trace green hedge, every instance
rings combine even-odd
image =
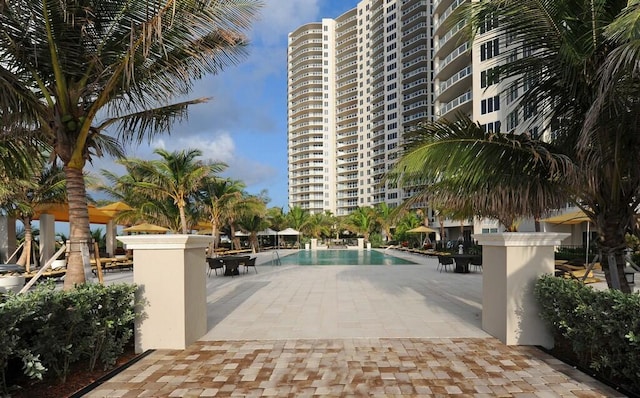
[[[136,286],[129,284],[121,284],[106,286],[95,284],[84,284],[71,291],[56,290],[54,284],[48,283],[39,286],[31,292],[21,295],[10,294],[0,298],[0,392],[6,391],[7,383],[5,373],[9,363],[22,362],[22,372],[32,378],[41,378],[47,372],[53,372],[61,381],[65,380],[71,364],[81,360],[86,362],[91,370],[100,363],[105,369],[112,367],[132,337]]]
[[[625,294],[616,290],[599,291],[578,282],[548,275],[540,278],[535,286],[535,294],[538,302],[542,309],[541,316],[552,328],[556,340],[568,342],[581,365],[589,368],[606,378],[620,382],[622,386],[637,393],[640,392],[640,322],[640,294]]]

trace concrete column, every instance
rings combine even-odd
[[[539,308],[533,292],[536,281],[542,274],[552,274],[554,270],[554,249],[569,234],[559,233],[502,233],[498,234],[479,234],[472,236],[483,248],[482,328],[507,345],[541,345],[547,347],[553,347],[553,339],[547,327],[539,316]]]
[[[16,222],[15,218],[9,217],[5,215],[0,215],[0,260],[2,263],[6,263],[9,257],[13,254],[16,249]],[[11,263],[15,263],[18,259],[14,258]]]
[[[318,244],[317,240],[316,238],[312,238],[310,241],[311,244],[310,249],[313,250],[317,250]]]
[[[137,310],[139,316],[135,323],[135,352],[142,352],[149,349],[183,349],[207,333],[206,284],[206,269],[205,250],[212,240],[212,236],[186,235],[135,235],[133,236],[118,236],[117,239],[125,243],[128,249],[133,249],[133,259],[134,263],[133,280],[138,286],[137,297],[143,300],[143,306]]]
[[[358,250],[364,250],[364,238],[357,238],[357,246]]]
[[[50,214],[41,214],[39,218],[39,225],[40,235],[39,240],[40,260],[40,264],[43,265],[56,253],[55,244],[55,217]]]

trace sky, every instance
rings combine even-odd
[[[192,106],[187,121],[173,127],[172,134],[158,136],[151,142],[127,149],[127,156],[146,159],[158,158],[152,151],[158,147],[170,151],[197,148],[203,152],[203,160],[222,161],[229,166],[221,176],[244,181],[250,194],[257,194],[266,189],[270,200],[268,207],[283,207],[287,212],[287,49],[288,33],[305,23],[319,22],[324,18],[335,18],[356,6],[359,0],[263,0],[264,5],[249,34],[251,44],[247,49],[249,55],[238,65],[229,67],[219,75],[206,77],[198,83],[190,98],[212,97],[208,103]],[[114,165],[112,158],[94,159],[92,170],[108,169],[122,175],[125,169]]]

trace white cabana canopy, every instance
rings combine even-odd
[[[268,228],[265,230],[261,231],[257,233],[258,236],[262,236],[277,235],[278,233],[277,231],[270,229],[272,228]]]
[[[278,235],[300,235],[300,232],[291,228],[287,228],[283,230],[278,232]]]

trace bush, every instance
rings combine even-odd
[[[48,370],[52,370],[60,380],[64,381],[69,371],[69,365],[85,359],[92,370],[99,362],[105,369],[113,366],[133,333],[135,285],[123,284],[106,286],[95,284],[84,284],[71,291],[60,291],[55,289],[55,285],[49,283],[38,286],[33,292],[22,295],[7,295],[0,304],[0,371],[2,387],[6,391],[5,378],[5,371],[10,360],[18,358],[23,361],[23,373],[28,376],[40,378]]]
[[[597,291],[576,281],[550,276],[542,276],[535,286],[536,298],[542,309],[541,316],[551,326],[555,339],[569,342],[581,365],[591,369],[606,378],[618,380],[622,386],[637,393],[640,392],[640,321],[640,294],[625,294],[617,290]]]

